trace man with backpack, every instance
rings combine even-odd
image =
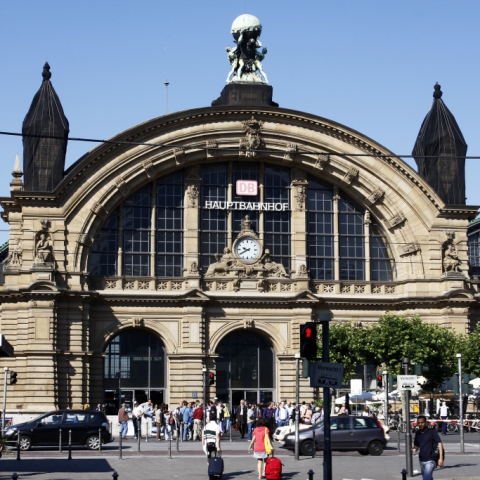
[[[423,480],[433,480],[433,471],[437,465],[442,468],[444,464],[444,452],[443,445],[435,429],[428,427],[426,418],[423,414],[417,417],[417,424],[419,429],[416,433],[412,452],[415,453],[419,450],[419,459]]]

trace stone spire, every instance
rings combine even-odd
[[[10,185],[11,186],[10,190],[13,191],[23,190],[23,182],[21,179],[22,175],[23,177],[23,172],[21,171],[19,154],[17,152],[14,165],[14,169],[12,173],[13,179]]]
[[[69,130],[69,124],[59,99],[50,81],[51,75],[49,63],[45,63],[42,74],[43,81],[33,100],[30,108],[24,120],[22,129],[24,150],[23,160],[24,164],[25,191],[37,191],[50,192],[54,190],[63,178]],[[56,137],[58,138],[40,138],[40,136]]]
[[[434,99],[432,107],[422,123],[412,154],[415,158],[420,176],[431,186],[446,204],[455,205],[465,205],[465,158],[467,150],[467,145],[460,129],[454,117],[441,99],[442,95],[441,86],[436,82],[433,95]]]

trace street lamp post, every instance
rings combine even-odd
[[[406,461],[407,473],[409,477],[413,476],[412,446],[412,440],[410,420],[410,391],[405,389],[405,399],[406,409],[405,416],[406,428],[405,441]],[[404,374],[407,375],[409,374],[409,369],[410,361],[409,357],[404,357],[402,361],[402,365],[404,370]]]
[[[464,436],[463,413],[463,384],[462,369],[461,360],[462,356],[459,352],[456,356],[458,360],[458,371],[459,393],[459,413],[460,443],[460,450],[462,454],[465,450],[464,447]]]

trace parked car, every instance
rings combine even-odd
[[[279,442],[283,441],[286,435],[295,431],[295,424],[291,424],[293,425],[289,425],[281,427],[277,427],[274,433],[273,434],[273,438],[274,442]],[[312,425],[307,425],[303,423],[299,424],[299,430],[302,430],[307,429],[312,427]]]
[[[71,439],[72,445],[80,446],[86,446],[92,450],[99,449],[99,429],[101,429],[101,437],[102,445],[113,441],[108,420],[103,412],[83,410],[62,410],[43,414],[28,422],[20,424],[14,425],[7,429],[4,435],[4,439],[9,442],[17,442],[17,430],[20,434],[20,450],[28,450],[34,446],[54,446],[59,445],[60,435],[60,428],[62,431],[62,445],[68,445],[69,441],[69,433],[71,430]]]
[[[387,443],[383,429],[376,419],[369,417],[345,416],[331,417],[331,449],[337,451],[357,451],[362,454],[381,455]],[[315,433],[315,444],[317,450],[324,450],[324,421],[299,432],[300,454],[307,456],[311,456],[313,452],[313,437]],[[283,442],[279,442],[279,446],[287,449],[294,450],[295,446],[295,432],[285,435]]]

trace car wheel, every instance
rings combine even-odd
[[[368,453],[375,456],[381,455],[384,447],[380,441],[373,441],[369,444],[368,449]]]
[[[358,453],[360,453],[362,455],[369,455],[369,454],[368,450],[359,450]]]
[[[91,450],[95,450],[99,449],[99,439],[98,435],[93,435],[89,437],[88,437],[86,442],[86,446]]]
[[[30,450],[32,446],[32,442],[29,436],[21,436],[20,439],[20,450],[24,450],[25,451]]]
[[[313,454],[313,441],[311,440],[306,440],[301,444],[300,449],[300,451],[301,455],[306,456],[312,456]]]
[[[455,425],[452,423],[448,423],[447,428],[448,431],[453,432],[455,431]]]

